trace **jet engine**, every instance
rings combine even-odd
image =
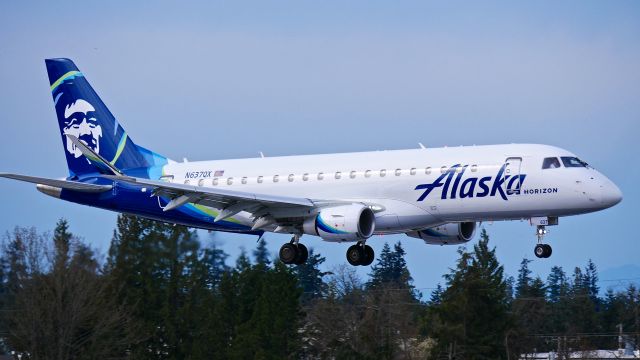
[[[303,230],[305,234],[320,236],[326,241],[356,241],[366,239],[373,235],[375,228],[375,216],[372,210],[368,207],[361,204],[350,204],[326,208],[322,210],[314,216],[308,218],[304,221]]]
[[[477,225],[476,222],[463,222],[459,223],[448,223],[438,226],[418,231],[415,231],[406,233],[408,236],[423,239],[427,244],[442,245],[455,245],[464,243],[470,241],[475,235]]]

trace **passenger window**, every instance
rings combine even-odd
[[[185,179],[184,182],[184,184],[188,185],[190,182],[188,179]]]
[[[402,174],[402,170],[400,169],[396,169],[395,172],[395,176],[400,176]]]
[[[200,179],[198,182],[198,186],[203,186],[204,184],[204,179]]]
[[[309,174],[308,173],[304,173],[302,177],[303,181],[308,181],[309,177]]]
[[[217,186],[218,184],[218,178],[213,178],[212,183],[213,186]]]
[[[263,176],[258,176],[257,179],[257,183],[263,183]]]
[[[442,166],[441,169],[441,174],[443,174],[447,172],[447,166]]]
[[[478,166],[474,164],[474,165],[471,166],[471,172],[477,172],[477,168]]]
[[[572,167],[588,167],[587,163],[575,157],[561,157],[563,163],[565,167],[569,168]]]
[[[273,182],[276,183],[279,181],[279,175],[274,175],[273,178]]]
[[[247,177],[242,177],[241,182],[243,184],[247,184]]]
[[[559,168],[561,167],[560,163],[557,157],[547,157],[549,158],[545,158],[543,161],[542,169],[546,169]]]
[[[291,182],[293,182],[295,177],[295,175],[294,174],[290,174],[288,177],[288,181]]]
[[[415,175],[416,173],[416,168],[411,168],[410,171],[410,175]]]
[[[430,175],[431,173],[431,167],[426,167],[425,172],[426,175]]]
[[[353,179],[356,177],[356,171],[351,171],[350,174],[350,178]]]
[[[364,174],[365,177],[368,178],[371,176],[371,170],[366,170]]]
[[[229,177],[227,180],[227,185],[232,185],[233,183],[233,177]]]
[[[324,175],[321,171],[320,173],[318,173],[317,178],[318,180],[322,180],[324,179]]]
[[[335,179],[340,179],[341,177],[341,172],[339,171],[338,170],[335,174]]]

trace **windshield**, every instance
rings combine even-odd
[[[547,157],[549,158],[545,158],[543,161],[542,169],[559,168],[561,167],[560,163],[557,157]]]
[[[561,157],[563,163],[565,167],[588,167],[587,163],[575,157]]]

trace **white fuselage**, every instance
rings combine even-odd
[[[552,146],[528,144],[475,146],[276,157],[172,163],[165,165],[162,176],[165,181],[246,192],[315,199],[361,202],[370,206],[376,213],[376,233],[403,233],[427,228],[450,222],[520,219],[548,216],[567,216],[595,211],[615,205],[621,198],[620,190],[606,177],[591,167],[574,167],[542,168],[543,159],[550,157],[576,157],[571,152]],[[242,224],[251,225],[250,214],[242,212],[233,217]],[[421,185],[432,185],[436,183],[425,197],[425,188],[415,189]],[[461,165],[454,170],[450,170],[453,165]]]

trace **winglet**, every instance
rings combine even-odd
[[[82,153],[89,161],[92,165],[96,167],[100,173],[119,176],[124,175],[116,167],[107,161],[81,141],[74,135],[66,134],[66,135],[76,148],[78,148]]]

